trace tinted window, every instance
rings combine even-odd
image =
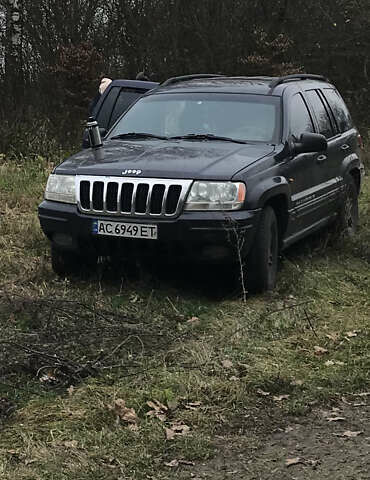
[[[333,89],[323,89],[323,92],[327,100],[335,118],[339,128],[340,132],[344,132],[352,128],[353,125],[351,117],[347,108],[344,102],[337,91]]]
[[[301,95],[297,93],[292,99],[290,105],[290,133],[298,140],[302,133],[310,132],[313,133],[314,129],[311,117],[306,105]]]
[[[334,135],[332,126],[329,115],[317,91],[315,90],[311,90],[306,92],[306,94],[312,106],[318,123],[319,133],[323,135],[327,138],[331,138]]]
[[[113,125],[118,118],[137,98],[143,95],[145,91],[138,89],[122,88],[119,95],[113,110],[112,115],[109,122],[109,127]]]
[[[119,91],[119,87],[112,87],[107,94],[102,105],[101,106],[96,118],[100,127],[108,129],[109,121],[114,103],[115,103]]]
[[[139,100],[120,120],[113,130],[111,136],[132,132],[142,132],[169,137],[193,134],[210,134],[248,141],[275,142],[279,135],[280,101],[278,97],[257,95],[239,94],[204,93],[187,93],[183,94],[166,94],[150,95]]]

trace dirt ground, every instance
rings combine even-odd
[[[248,445],[243,435],[218,437],[217,442],[218,454],[209,462],[187,467],[178,467],[176,478],[199,480],[203,479],[222,480],[230,479],[241,480],[305,480],[317,479],[346,480],[370,480],[370,393],[368,395],[346,397],[334,408],[326,410],[317,410],[308,416],[292,418],[284,424],[277,427],[260,442],[258,447]],[[287,462],[293,463],[288,467]]]

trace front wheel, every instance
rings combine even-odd
[[[274,289],[276,285],[278,263],[279,241],[279,234],[278,223],[275,212],[271,206],[266,206],[262,211],[259,223],[252,247],[248,255],[246,267],[246,283],[249,291],[256,292],[261,292]]]

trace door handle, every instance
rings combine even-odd
[[[340,149],[344,151],[350,148],[351,147],[347,144],[343,144],[343,146],[342,144],[340,148],[342,148]]]
[[[323,155],[319,155],[316,160],[317,163],[321,163],[325,161],[327,158],[327,156],[322,154]]]

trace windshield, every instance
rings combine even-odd
[[[128,133],[147,133],[158,136],[169,137],[192,135],[213,135],[251,142],[276,143],[279,132],[279,111],[280,101],[279,97],[244,94],[205,93],[184,93],[180,94],[157,94],[144,97],[134,104],[130,110],[121,118],[110,133],[109,138]]]

